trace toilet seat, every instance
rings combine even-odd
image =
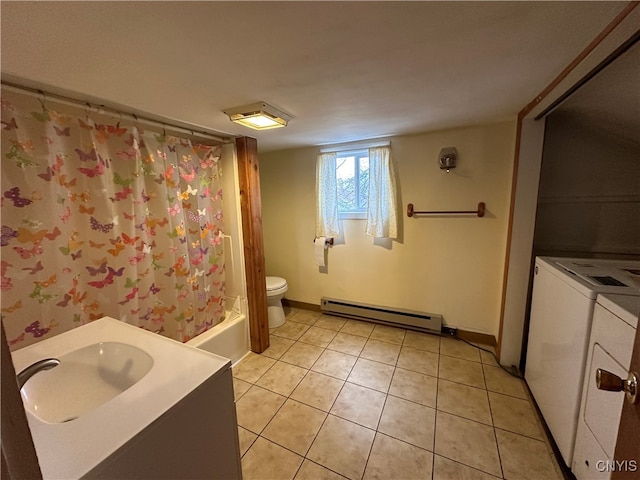
[[[283,294],[287,291],[288,287],[286,280],[282,278],[278,277],[266,277],[266,288],[267,296],[274,296]]]

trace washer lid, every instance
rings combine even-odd
[[[287,284],[286,280],[282,278],[278,277],[268,277],[270,276],[266,277],[266,289],[267,291],[271,291],[279,289],[285,287]]]
[[[640,296],[640,275],[635,274],[640,271],[640,262],[603,259],[586,259],[555,257],[536,257],[536,266],[545,269],[568,284],[583,295],[591,299],[595,299],[598,293],[604,293]]]

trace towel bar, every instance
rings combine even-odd
[[[462,214],[475,214],[479,217],[483,217],[485,213],[486,206],[484,202],[479,202],[478,205],[477,210],[469,211],[418,211],[414,210],[414,205],[411,203],[408,204],[407,209],[407,216],[412,217],[415,215],[439,215]]]

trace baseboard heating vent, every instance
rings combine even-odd
[[[321,300],[321,310],[325,313],[333,315],[363,320],[394,326],[400,326],[411,329],[430,332],[440,334],[443,320],[442,315],[421,312],[389,307],[364,304],[342,300],[323,297]]]

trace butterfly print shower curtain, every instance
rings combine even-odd
[[[224,316],[224,255],[220,147],[197,144],[159,132],[144,131],[134,123],[65,106],[60,106],[26,95],[2,91],[1,184],[1,312],[11,349],[16,349],[107,315],[183,342],[220,322]]]

